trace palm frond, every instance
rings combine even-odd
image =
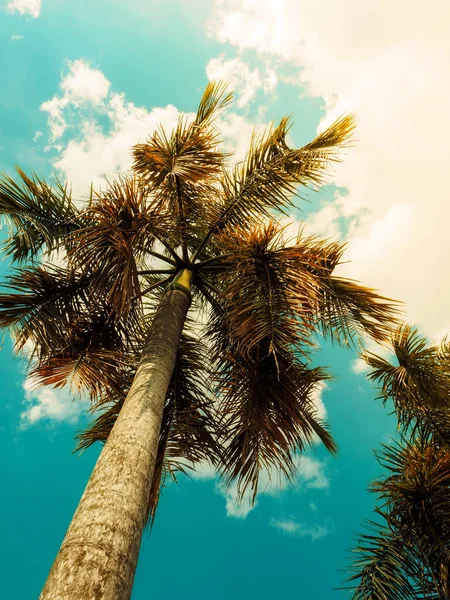
[[[264,338],[271,338],[271,351],[293,347],[298,352],[304,352],[315,343],[313,334],[319,332],[329,335],[332,340],[345,344],[361,340],[367,334],[378,340],[385,339],[390,331],[389,327],[395,319],[397,308],[395,303],[352,281],[334,277],[331,273],[339,263],[344,249],[344,244],[319,240],[315,237],[303,238],[300,233],[295,245],[285,245],[282,235],[283,229],[272,220],[265,224],[242,227],[226,228],[215,240],[218,247],[215,254],[223,253],[220,262],[204,261],[204,267],[199,269],[198,282],[204,282],[211,289],[210,281],[216,288],[215,298],[227,314],[231,333],[241,352],[248,352]]]
[[[77,444],[74,452],[83,452],[97,442],[105,443],[108,438],[120,412],[127,394],[130,389],[137,366],[137,359],[132,365],[128,372],[122,372],[122,379],[118,385],[103,392],[102,396],[97,398],[96,402],[92,404],[89,410],[91,414],[96,415],[94,421],[89,424],[86,429],[77,433],[75,437]]]
[[[450,450],[446,447],[440,448],[432,441],[417,437],[413,440],[408,440],[388,446],[384,444],[382,452],[377,454],[380,463],[388,471],[388,476],[372,484],[371,489],[376,492],[384,503],[383,511],[388,524],[400,533],[404,541],[417,547],[419,554],[439,573],[442,564],[449,564],[450,558]]]
[[[371,521],[367,526],[371,533],[359,535],[357,547],[352,551],[355,556],[352,564],[347,570],[351,575],[347,581],[352,584],[345,589],[353,589],[352,600],[443,600],[442,596],[436,590],[429,572],[421,562],[420,558],[411,546],[406,545],[400,534],[395,533],[389,527]]]
[[[30,371],[30,376],[37,385],[50,385],[58,388],[69,384],[73,393],[88,393],[93,401],[109,390],[119,389],[123,378],[123,374],[129,370],[130,356],[124,350],[125,345],[122,337],[113,323],[106,315],[95,317],[86,314],[82,316],[65,331],[64,343],[47,353],[41,352],[38,359]]]
[[[101,297],[91,294],[91,276],[79,273],[72,269],[65,269],[47,265],[19,269],[7,280],[6,285],[16,293],[0,293],[0,327],[11,327],[15,340],[15,347],[18,352],[28,343],[31,347],[29,358],[32,365],[30,373],[36,383],[60,387],[70,383],[73,390],[87,392],[96,397],[106,388],[114,386],[121,377],[121,371],[127,368],[128,357],[133,336],[143,335],[135,315],[131,312],[126,319],[120,320],[109,305],[104,303]]]
[[[317,186],[321,184],[331,161],[338,161],[338,151],[349,144],[354,127],[354,119],[350,116],[344,116],[331,125],[325,132],[316,137],[314,141],[300,149],[290,149],[285,140],[290,126],[288,117],[283,118],[277,127],[268,129],[262,137],[253,136],[250,149],[244,161],[236,167],[232,174],[224,173],[222,179],[224,198],[222,206],[217,206],[216,213],[204,238],[195,255],[197,259],[212,236],[222,231],[225,226],[233,227],[241,225],[251,218],[259,220],[263,217],[270,217],[270,212],[274,210],[285,212],[285,209],[292,206],[292,199],[299,184]]]
[[[417,426],[427,429],[428,435],[434,435],[442,442],[450,443],[450,419],[448,415],[448,409],[450,393],[450,377],[449,362],[444,349],[432,344],[428,344],[426,340],[420,337],[417,330],[407,325],[401,325],[392,334],[392,346],[398,362],[397,366],[372,353],[366,353],[363,358],[371,368],[368,378],[382,387],[380,397],[384,402],[392,400],[400,425],[406,429]]]
[[[362,536],[359,550],[364,558],[354,563],[352,580],[360,580],[353,598],[400,598],[445,600],[450,597],[450,423],[448,407],[449,387],[449,354],[445,341],[441,346],[437,346],[420,337],[417,330],[407,325],[401,325],[392,333],[392,346],[399,364],[392,364],[387,360],[371,353],[365,353],[365,359],[372,369],[368,378],[381,385],[381,399],[385,402],[392,399],[397,416],[401,433],[400,441],[385,446],[375,455],[388,474],[371,484],[370,491],[377,493],[381,505],[376,508],[377,515],[383,520],[383,525],[375,525],[376,536]]]
[[[216,299],[226,314],[229,331],[239,352],[248,356],[254,347],[259,346],[263,340],[269,340],[269,353],[274,353],[294,347],[298,351],[311,345],[311,328],[307,326],[295,309],[291,301],[290,275],[284,255],[279,252],[281,229],[276,223],[270,222],[266,225],[253,227],[248,230],[243,228],[227,229],[217,240],[219,246],[226,255],[218,270],[200,271],[199,280],[215,293]]]
[[[317,308],[318,325],[321,330],[332,339],[342,344],[358,343],[360,347],[364,345],[364,340],[367,335],[379,342],[384,342],[389,339],[392,326],[398,323],[399,313],[399,304],[393,300],[382,296],[377,291],[363,286],[351,280],[333,276],[322,278],[322,287]]]
[[[82,313],[88,301],[87,292],[90,282],[89,277],[80,274],[71,269],[58,268],[51,265],[16,269],[15,274],[9,277],[2,285],[16,293],[0,293],[0,327],[8,327],[12,328],[16,344],[16,350],[21,350],[28,341],[40,348],[44,352],[50,352],[60,343],[74,315]]]
[[[170,136],[160,127],[146,143],[136,145],[133,150],[134,161],[133,168],[155,195],[155,205],[166,210],[177,227],[178,235],[175,245],[181,245],[184,261],[188,259],[188,248],[194,246],[197,238],[204,233],[204,225],[214,200],[218,193],[215,181],[223,169],[224,160],[226,156],[218,147],[220,140],[217,132],[212,126],[215,111],[228,102],[227,97],[221,99],[222,87],[208,86],[204,103],[200,105],[198,118],[191,123],[186,116],[181,115],[177,124]]]
[[[85,273],[90,274],[92,287],[95,292],[114,308],[118,315],[124,315],[133,308],[140,308],[136,301],[140,296],[140,284],[137,261],[151,251],[157,237],[166,237],[171,228],[166,216],[147,203],[147,190],[135,179],[124,177],[111,184],[106,192],[100,195],[84,213],[84,217],[90,224],[74,233],[72,237],[73,243],[69,258],[78,269]]]
[[[41,250],[51,251],[59,246],[63,242],[68,243],[70,233],[78,229],[81,225],[80,212],[71,200],[71,193],[67,186],[58,181],[51,185],[33,173],[30,178],[18,167],[19,182],[4,174],[0,178],[0,214],[5,216],[11,225],[11,233],[5,245],[5,250],[16,261],[35,258]]]
[[[244,356],[237,351],[229,335],[225,318],[218,318],[209,333],[213,336],[217,353],[215,363],[215,383],[220,394],[219,410],[220,414],[219,428],[223,449],[223,466],[221,470],[227,485],[237,480],[240,498],[249,490],[253,502],[257,493],[260,474],[263,470],[269,473],[274,470],[289,481],[293,480],[296,472],[295,455],[316,442],[316,435],[330,452],[336,452],[336,446],[326,427],[317,416],[312,394],[317,385],[328,377],[322,369],[309,369],[288,352],[269,353],[270,340],[266,339],[259,346],[254,348],[250,356]]]
[[[198,340],[189,335],[183,334],[179,351],[166,398],[158,452],[149,500],[149,519],[154,522],[161,487],[168,476],[174,477],[177,472],[186,472],[203,462],[217,463],[220,453],[216,438],[216,421],[211,394],[207,391],[205,365],[206,349]]]
[[[383,445],[382,451],[377,453],[378,462],[387,470],[387,476],[371,484],[370,491],[377,493],[382,505],[375,509],[382,522],[369,524],[373,534],[360,536],[358,545],[354,552],[359,556],[348,570],[353,574],[349,581],[359,581],[354,594],[354,599],[371,598],[410,598],[414,600],[427,599],[446,600],[450,591],[449,571],[450,561],[450,453],[448,448],[440,448],[432,441],[417,435],[412,439],[404,439],[391,445]]]
[[[195,120],[191,122],[185,115],[181,115],[177,124],[170,136],[161,128],[155,131],[146,143],[134,146],[133,151],[134,162],[133,168],[152,189],[160,188],[160,192],[167,195],[174,191],[174,181],[177,176],[183,183],[197,184],[214,177],[222,171],[225,154],[217,149],[220,142],[217,132],[212,126],[214,120],[222,109],[230,103],[233,94],[226,94],[227,85],[220,81],[209,83],[200,102]]]
[[[225,81],[219,80],[209,82],[204,92],[198,108],[195,120],[195,125],[200,126],[210,125],[218,115],[233,99],[233,93],[227,93],[228,85]]]

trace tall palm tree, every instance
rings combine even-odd
[[[311,393],[327,373],[307,364],[318,331],[345,345],[365,334],[384,340],[396,305],[371,290],[332,274],[342,256],[344,245],[301,235],[285,244],[277,216],[290,210],[299,184],[316,187],[340,148],[348,144],[353,128],[352,117],[343,117],[301,149],[290,148],[285,140],[290,124],[286,118],[260,136],[254,136],[245,160],[231,169],[228,155],[222,151],[214,118],[232,99],[221,82],[208,84],[194,119],[182,116],[170,135],[160,128],[144,143],[133,147],[133,172],[112,182],[83,208],[72,201],[67,187],[58,183],[52,186],[36,176],[29,177],[19,170],[19,184],[4,175],[0,187],[0,211],[10,219],[12,231],[5,248],[15,262],[29,261],[8,279],[9,293],[0,294],[0,325],[12,327],[18,349],[32,341],[31,374],[38,384],[67,385],[90,395],[95,409],[102,409],[90,428],[79,436],[81,449],[98,440],[106,442],[42,592],[41,600],[98,598],[120,600],[130,598],[142,532],[148,518],[153,519],[163,479],[208,459],[228,483],[237,482],[239,495],[256,496],[260,471],[280,470],[291,481],[295,476],[295,455],[319,438],[331,453],[337,449],[329,432],[316,413]],[[55,251],[66,258],[63,266],[46,263],[44,258]],[[201,330],[198,326],[200,317],[207,322]]]
[[[384,402],[392,401],[400,429],[400,440],[390,445],[385,445],[377,457],[380,463],[387,471],[386,476],[372,484],[371,491],[377,493],[380,501],[376,509],[378,520],[369,524],[370,533],[361,536],[356,551],[358,556],[351,568],[351,581],[356,582],[353,599],[358,600],[410,600],[429,599],[443,600],[450,598],[450,348],[446,341],[441,345],[430,344],[408,325],[402,325],[393,333],[392,344],[398,365],[372,354],[366,354],[366,360],[372,368],[368,378],[381,384],[381,397]]]

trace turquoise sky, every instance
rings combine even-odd
[[[128,131],[138,131],[143,138],[152,131],[139,130],[139,122],[151,123],[153,109],[170,105],[184,111],[193,111],[207,82],[206,67],[214,57],[224,61],[238,58],[268,80],[257,88],[251,100],[244,103],[245,77],[237,82],[237,102],[228,121],[230,143],[244,131],[244,125],[258,125],[290,113],[295,118],[292,140],[299,145],[311,139],[324,112],[324,100],[306,95],[299,84],[292,85],[291,78],[297,71],[292,65],[274,61],[271,65],[279,80],[272,90],[260,55],[250,49],[241,51],[207,33],[214,18],[215,2],[192,0],[131,0],[122,4],[107,1],[27,0],[16,6],[28,7],[24,14],[0,0],[0,170],[11,174],[15,164],[48,176],[59,169],[60,176],[77,171],[76,192],[83,181],[85,193],[95,175],[126,163],[127,146],[120,150],[120,141],[130,145]],[[320,359],[337,377],[321,395],[339,448],[338,458],[328,457],[321,447],[308,457],[296,487],[263,495],[246,517],[227,515],[226,499],[216,480],[180,478],[179,486],[170,485],[165,489],[153,531],[145,533],[133,593],[133,600],[153,598],[207,600],[287,598],[325,600],[349,597],[346,592],[332,590],[343,583],[342,571],[361,521],[370,517],[374,501],[365,488],[381,471],[372,454],[373,448],[392,434],[394,425],[361,374],[352,372],[353,352],[324,345]],[[0,359],[2,394],[0,425],[2,543],[0,547],[1,597],[16,600],[37,598],[98,454],[98,447],[78,457],[72,454],[74,434],[87,422],[82,410],[51,391],[34,394],[24,389],[26,363],[12,357],[10,337],[6,335]],[[101,73],[111,85],[99,104],[86,101],[87,90],[71,96],[63,107],[64,91],[61,87],[76,63],[98,74],[92,81],[97,86]],[[336,188],[328,187],[322,194],[308,195],[309,202],[299,203],[295,218],[306,218],[332,202]],[[41,104],[59,97],[64,133],[53,140],[49,112],[41,109]],[[94,136],[104,141],[96,151],[89,146]],[[7,259],[0,263],[2,277],[10,272]],[[113,108],[120,97],[123,114]]]

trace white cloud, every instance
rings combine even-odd
[[[76,423],[81,415],[88,409],[90,403],[86,400],[74,399],[67,389],[56,389],[48,386],[44,386],[37,389],[34,388],[34,384],[29,378],[24,382],[25,398],[28,405],[25,411],[21,412],[21,428],[25,428],[44,420],[49,420],[60,423],[61,422]]]
[[[212,59],[208,62],[206,69],[207,75],[209,80],[224,80],[229,82],[230,86],[238,96],[237,106],[242,107],[246,106],[254,99],[258,89],[262,89],[267,93],[273,91],[277,83],[277,75],[273,69],[267,68],[262,74],[257,67],[253,70],[240,58],[235,58],[227,61],[223,53],[220,56]]]
[[[448,107],[450,92],[450,40],[447,29],[450,16],[450,4],[444,0],[432,0],[425,11],[419,2],[381,0],[362,4],[356,0],[316,2],[312,0],[222,0],[217,2],[210,32],[221,41],[235,45],[240,50],[254,50],[270,65],[277,59],[297,70],[296,81],[312,96],[322,98],[326,113],[323,125],[347,109],[357,114],[356,146],[349,151],[344,163],[336,168],[336,183],[346,190],[332,206],[327,206],[311,220],[314,227],[332,236],[339,235],[342,218],[351,218],[350,244],[345,258],[353,261],[340,272],[380,289],[387,295],[407,301],[407,317],[431,336],[447,325],[450,280],[441,275],[450,271],[450,252],[447,223],[450,217],[450,206],[447,200],[447,141],[450,136],[450,113]]]
[[[64,93],[63,97],[68,102],[75,104],[90,102],[94,104],[99,104],[107,95],[110,87],[110,83],[103,73],[97,69],[92,68],[89,64],[82,60],[76,60],[71,64],[69,73],[62,81],[60,87]]]
[[[296,462],[298,473],[295,484],[296,489],[304,490],[313,489],[329,490],[330,482],[326,473],[326,462],[304,455],[297,457]],[[242,500],[238,502],[238,492],[236,483],[227,487],[217,480],[215,490],[225,498],[227,516],[238,518],[245,518],[258,504],[257,499],[252,506],[249,494],[245,494]],[[262,471],[260,477],[258,498],[262,495],[276,496],[289,488],[290,484],[286,479],[268,471]],[[197,466],[195,471],[190,473],[194,479],[203,480],[210,480],[217,479],[216,470],[207,462]]]
[[[29,15],[34,18],[39,17],[41,9],[41,0],[11,0],[8,4],[8,10],[11,12],[17,11],[22,15]]]
[[[297,457],[296,462],[298,473],[295,483],[296,489],[304,490],[315,489],[328,490],[330,482],[326,473],[326,462],[304,455]],[[216,488],[217,491],[225,497],[227,516],[238,518],[245,518],[257,505],[257,501],[252,505],[249,494],[245,494],[242,500],[238,502],[238,492],[236,483],[227,488],[222,484],[218,482]],[[262,471],[260,475],[258,499],[261,495],[276,496],[288,489],[290,485],[286,478],[282,477],[277,474],[266,471]]]
[[[133,144],[144,141],[156,128],[160,123],[169,130],[176,124],[179,114],[178,110],[171,104],[164,108],[159,107],[149,110],[128,101],[124,94],[112,92],[110,82],[101,71],[92,67],[82,59],[69,64],[69,73],[63,78],[60,87],[62,92],[41,105],[41,109],[49,113],[50,145],[48,149],[57,151],[57,156],[53,164],[59,175],[67,179],[72,186],[75,195],[88,194],[91,183],[96,187],[104,185],[105,177],[112,178],[120,172],[129,170],[132,162],[130,149]]]
[[[193,470],[188,471],[189,475],[194,479],[199,480],[207,480],[214,479],[217,473],[215,468],[211,463],[207,461],[203,461],[202,463],[197,464]]]
[[[100,105],[107,95],[110,87],[110,83],[101,71],[93,68],[82,59],[69,63],[69,72],[62,80],[60,86],[62,93],[61,95],[55,95],[52,99],[45,102],[41,105],[41,110],[49,113],[49,122],[51,142],[61,137],[68,126],[65,110],[71,107],[77,108],[82,107]]]
[[[14,34],[11,36],[11,40],[14,41],[18,41],[24,39],[24,36],[19,34]]]
[[[244,159],[248,149],[254,131],[258,134],[263,132],[267,126],[263,121],[252,122],[240,115],[233,112],[228,112],[218,117],[217,124],[224,142],[223,145],[224,151],[233,154],[233,163],[238,163]]]
[[[325,383],[319,382],[314,389],[311,395],[312,400],[316,410],[316,417],[322,420],[325,420],[327,416],[326,408],[322,398],[323,392],[329,387]]]
[[[299,537],[310,537],[312,542],[321,539],[330,533],[328,522],[323,525],[315,524],[307,524],[298,522],[295,518],[291,517],[288,519],[279,520],[273,519],[270,524],[280,530],[287,534]]]
[[[330,482],[326,474],[325,466],[326,462],[307,456],[301,456],[298,461],[298,479],[301,485],[308,489],[328,489],[330,485]],[[288,483],[286,482],[281,489],[286,489]]]
[[[216,487],[220,493],[222,493],[226,501],[226,512],[227,516],[241,519],[245,519],[250,512],[257,506],[257,499],[253,505],[248,494],[239,502],[237,502],[237,486],[233,485],[227,489],[220,485]]]
[[[361,358],[357,358],[352,362],[351,366],[351,370],[354,374],[358,375],[365,374],[370,370],[370,368],[365,361]]]

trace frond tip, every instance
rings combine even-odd
[[[289,482],[293,482],[297,470],[295,458],[297,453],[301,453],[319,439],[331,453],[336,453],[336,445],[326,426],[318,416],[313,399],[314,390],[328,375],[321,369],[309,369],[288,352],[269,353],[267,345],[261,345],[247,359],[237,352],[229,351],[218,357],[216,383],[223,396],[218,409],[220,414],[219,429],[221,436],[223,452],[222,474],[227,484],[237,481],[238,494],[241,499],[248,490],[252,501],[256,498],[261,473],[275,471]]]
[[[233,100],[233,93],[231,92],[227,93],[228,83],[222,80],[217,80],[209,82],[204,92],[198,108],[195,120],[195,124],[199,126],[210,125],[214,119],[218,116],[219,112],[225,108]]]

